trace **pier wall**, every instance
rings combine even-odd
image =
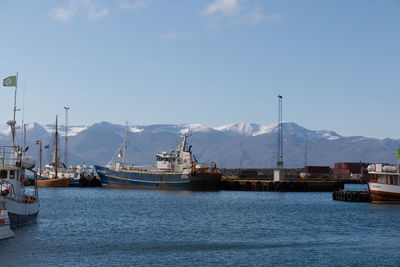
[[[265,168],[249,169],[243,168],[229,169],[223,168],[225,169],[221,169],[222,176],[228,177],[249,178],[268,179],[272,179],[273,177],[273,172],[275,168]],[[300,178],[300,176],[301,168],[297,168],[291,169],[287,168],[283,168],[284,171],[285,169],[285,176],[288,178]],[[258,174],[254,175],[252,175],[256,172]]]

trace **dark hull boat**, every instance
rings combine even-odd
[[[203,172],[186,174],[180,173],[174,173],[151,171],[113,171],[105,167],[95,166],[97,172],[102,182],[102,186],[107,187],[141,188],[144,189],[174,189],[197,190],[217,190],[221,176],[219,172],[210,172],[208,169]]]
[[[96,171],[99,176],[104,187],[140,188],[147,189],[172,189],[195,190],[216,190],[218,189],[221,176],[220,172],[215,163],[208,164],[199,164],[196,159],[192,154],[191,150],[191,146],[186,150],[186,140],[188,135],[186,133],[183,140],[176,151],[157,153],[157,163],[154,169],[144,169],[140,167],[132,165],[126,166],[124,163],[124,157],[126,149],[126,134],[124,142],[124,152],[119,148],[118,155],[122,158],[122,162],[113,162],[115,157],[110,162],[107,167],[95,166]]]

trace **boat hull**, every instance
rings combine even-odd
[[[368,183],[369,187],[370,197],[372,203],[387,203],[400,204],[400,185],[395,185],[376,183],[370,182]]]
[[[10,223],[8,214],[6,210],[0,210],[0,240],[2,240],[14,237],[14,233],[10,228]]]
[[[80,187],[80,182],[78,178],[73,178],[69,180],[69,185],[67,186],[72,187]]]
[[[185,190],[218,190],[221,175],[219,173],[205,172],[195,174],[169,173],[163,172],[163,173],[140,171],[112,171],[105,167],[95,166],[97,172],[101,180],[103,187],[129,188],[152,189],[162,189]]]
[[[16,227],[21,226],[35,222],[39,212],[39,208],[40,206],[39,201],[28,203],[16,201],[6,198],[4,198],[4,199],[6,203],[6,208],[8,212],[11,227]]]
[[[44,187],[68,187],[70,184],[70,180],[67,178],[59,178],[57,179],[38,179],[37,182],[37,186]]]

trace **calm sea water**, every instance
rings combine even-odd
[[[400,265],[400,205],[374,205],[366,203],[352,203],[332,201],[330,193],[294,193],[229,191],[209,192],[132,190],[95,188],[40,188],[41,210],[36,224],[16,229],[15,238],[0,242],[0,266],[50,266],[65,265],[69,266],[84,265],[92,266],[177,265],[320,265],[341,266],[345,265],[396,266]]]

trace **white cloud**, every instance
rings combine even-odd
[[[273,23],[281,23],[285,20],[285,16],[282,14],[274,14],[264,15],[263,11],[259,8],[256,8],[244,15],[239,17],[231,22],[235,24],[258,24],[265,21]]]
[[[142,9],[146,7],[147,5],[146,1],[142,0],[129,1],[125,0],[121,2],[120,3],[120,7],[123,9],[129,10],[133,10]]]
[[[171,40],[177,39],[178,35],[176,32],[168,32],[164,34],[161,37],[162,39]]]
[[[69,1],[66,7],[55,8],[51,11],[51,15],[54,19],[66,22],[70,21],[74,17],[82,14],[86,16],[91,20],[99,19],[108,15],[109,10],[101,5],[98,0],[69,0]]]
[[[52,10],[51,14],[54,19],[59,20],[65,22],[69,21],[74,15],[75,12],[69,9],[65,8],[57,8]]]
[[[215,2],[211,4],[205,9],[204,13],[207,14],[211,14],[220,13],[223,15],[230,16],[234,16],[239,14],[240,12],[240,8],[238,0],[215,0]]]

